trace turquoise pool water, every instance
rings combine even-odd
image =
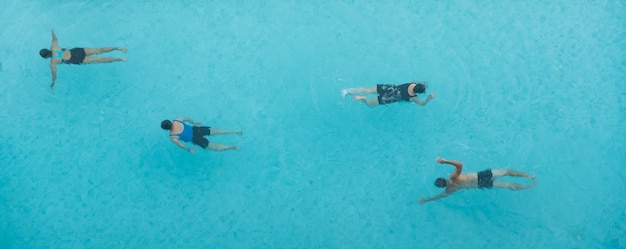
[[[626,248],[624,164],[626,160],[626,1],[613,1],[131,1],[5,1],[0,11],[0,115],[5,125],[0,134],[0,248],[457,248]],[[439,193],[432,180],[449,174],[452,168],[434,163],[437,156],[463,161],[467,172],[504,167],[537,174],[538,185],[526,191],[470,190],[421,206],[416,200]],[[213,127],[244,130],[243,136],[211,137],[212,142],[242,146],[242,151],[187,153],[173,145],[158,123],[179,116],[191,117]],[[127,63],[59,67],[54,95],[49,91],[50,73],[47,61],[38,56],[39,49],[50,46],[52,26],[62,47],[123,46],[129,48]],[[372,108],[340,97],[340,89],[386,83],[397,84],[424,79],[437,97],[424,107],[404,103]]]

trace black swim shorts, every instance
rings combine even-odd
[[[192,143],[206,149],[209,143],[208,139],[207,139],[203,136],[207,136],[211,134],[210,129],[210,127],[203,126],[201,127],[194,126],[193,129],[193,134]]]
[[[70,60],[66,61],[64,61],[64,63],[69,64],[82,64],[86,55],[84,48],[73,48],[70,50],[71,56]]]
[[[377,93],[380,95],[377,97],[380,105],[383,105],[396,102],[402,99],[402,96],[400,87],[395,85],[387,84],[378,84],[377,87]]]
[[[486,170],[477,173],[478,175],[478,187],[481,188],[491,188],[493,185],[493,178],[492,180],[493,174],[490,168]]]

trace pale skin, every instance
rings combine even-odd
[[[448,196],[459,190],[465,189],[478,188],[478,176],[476,172],[462,174],[463,163],[453,160],[448,160],[441,158],[437,158],[436,162],[440,164],[446,164],[454,166],[455,169],[449,179],[446,180],[446,189],[441,193],[435,196],[426,198],[421,198],[419,202],[421,204],[431,201],[437,200]],[[492,172],[492,179],[496,179],[503,176],[522,177],[526,178],[532,182],[528,185],[524,185],[499,181],[493,181],[493,187],[502,188],[513,190],[519,190],[533,187],[536,183],[534,175],[529,175],[525,173],[506,169],[494,169]]]
[[[126,53],[128,49],[121,47],[105,47],[103,48],[84,48],[85,52],[85,57],[81,64],[100,63],[106,63],[118,61],[122,61],[126,62],[128,60],[123,57],[116,58],[112,57],[96,57],[90,56],[108,52],[116,50]],[[61,64],[62,60],[56,56],[59,54],[55,51],[61,51],[61,47],[58,45],[57,38],[54,32],[54,29],[52,29],[52,42],[50,47],[52,51],[52,58],[50,62],[50,67],[52,75],[51,91],[52,91],[57,77],[56,72],[56,68],[57,64]],[[71,52],[68,50],[63,51],[61,56],[63,60],[71,60]]]
[[[170,131],[170,140],[182,149],[183,149],[192,153],[196,152],[195,148],[191,147],[187,147],[179,138],[179,136],[172,134],[180,134],[184,130],[184,126],[177,122],[173,122]],[[231,145],[225,145],[215,144],[210,142],[207,147],[208,149],[216,151],[235,150],[239,151],[241,149],[237,146]],[[242,135],[242,131],[235,131],[223,130],[215,128],[211,128],[210,136],[228,134]],[[201,122],[196,122],[189,118],[178,117],[173,120],[177,120],[190,123],[194,126],[202,126]]]
[[[377,90],[377,86],[374,86],[370,88],[359,88],[347,89],[343,91],[344,96],[347,95],[354,95],[353,100],[357,101],[361,101],[371,107],[379,106],[378,98],[372,98],[368,99],[367,97],[359,94],[378,94]],[[412,83],[408,88],[409,95],[414,96],[409,99],[409,101],[416,103],[421,106],[426,105],[431,99],[435,98],[435,94],[431,93],[424,101],[421,100],[414,91],[416,84]]]

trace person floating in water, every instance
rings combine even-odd
[[[462,189],[477,188],[490,188],[494,187],[501,188],[505,188],[513,190],[519,190],[533,187],[536,183],[534,176],[530,176],[526,173],[514,171],[506,169],[488,169],[477,173],[475,172],[461,174],[463,167],[462,162],[437,158],[436,161],[441,164],[450,164],[456,167],[449,180],[442,178],[436,178],[435,185],[440,188],[446,188],[444,192],[436,196],[427,198],[420,198],[420,204],[446,197],[455,192]],[[531,180],[531,185],[526,185],[497,181],[493,180],[503,176],[523,177]]]
[[[227,134],[231,134],[242,135],[242,131],[234,131],[222,130],[205,126],[200,126],[203,125],[188,118],[179,118],[174,118],[173,122],[169,120],[163,120],[161,123],[161,128],[165,130],[170,130],[170,140],[176,144],[181,148],[190,152],[195,153],[195,149],[191,147],[187,147],[181,142],[191,142],[205,149],[210,149],[215,151],[234,150],[240,150],[239,146],[227,146],[218,144],[210,143],[204,136]]]
[[[425,93],[427,87],[425,83],[421,82],[413,82],[400,85],[380,84],[370,88],[360,88],[342,89],[342,96],[345,97],[348,95],[356,95],[352,98],[356,101],[361,101],[371,107],[379,105],[384,105],[400,101],[411,101],[423,106],[427,104],[431,99],[435,98],[435,94],[432,93],[423,101],[418,98],[416,94],[421,94]],[[368,99],[364,96],[356,94],[380,94],[377,98]]]
[[[92,57],[91,55],[99,54],[116,50],[126,53],[127,49],[122,47],[88,48],[73,48],[69,50],[63,48],[62,50],[57,43],[57,37],[55,36],[54,29],[52,29],[52,41],[50,49],[41,49],[39,53],[42,58],[51,58],[50,65],[52,76],[51,90],[53,90],[56,79],[56,65],[61,63],[68,64],[78,64],[76,65],[95,63],[107,63],[117,61],[127,61],[127,59],[123,57],[118,58],[108,57]]]

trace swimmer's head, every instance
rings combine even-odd
[[[439,177],[441,178],[437,178],[434,183],[436,187],[443,188],[447,186],[447,181],[443,178]]]
[[[50,58],[52,55],[52,51],[44,48],[45,49],[41,49],[39,53],[42,58]]]
[[[172,122],[169,120],[163,120],[161,123],[161,128],[165,130],[170,130],[172,125]]]
[[[421,94],[425,93],[427,86],[425,82],[417,82],[416,85],[413,90],[416,94]]]

